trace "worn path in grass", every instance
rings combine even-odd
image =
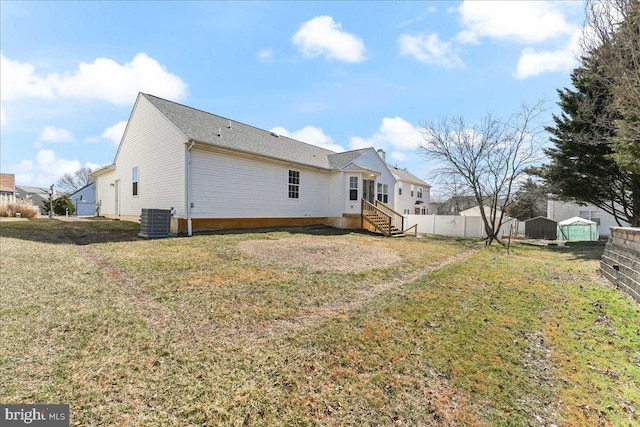
[[[117,222],[66,222],[43,220],[15,222],[0,228],[0,320],[0,400],[7,402],[68,402],[71,406],[71,425],[159,426],[164,425],[304,425],[537,426],[548,425],[577,426],[640,425],[640,306],[595,276],[602,244],[550,249],[515,245],[509,257],[500,246],[471,252],[481,244],[439,239],[384,239],[362,234],[278,232],[194,236],[190,239],[139,240],[136,227]],[[377,252],[395,251],[402,261],[389,265],[372,264],[367,271],[338,271],[319,268],[319,262],[303,266],[253,258],[240,247],[248,240],[270,242],[265,250],[294,261],[305,256],[310,233],[313,241],[340,246],[337,263],[350,264],[341,254],[362,244]],[[297,259],[282,249],[286,242],[300,245]]]
[[[360,290],[353,294],[349,301],[332,302],[318,307],[306,308],[302,314],[294,317],[273,320],[259,324],[257,328],[246,329],[241,332],[236,328],[217,328],[215,334],[215,340],[233,344],[242,341],[257,344],[279,337],[291,332],[309,328],[342,315],[351,310],[355,310],[363,307],[375,298],[401,286],[453,263],[458,262],[479,251],[479,249],[472,249],[426,266],[418,270]],[[138,282],[116,265],[108,256],[91,246],[77,246],[79,256],[85,259],[88,264],[93,264],[105,273],[109,279],[123,286],[123,293],[127,293],[128,303],[134,306],[145,319],[153,326],[161,330],[166,329],[168,325],[167,319],[174,316],[175,312],[164,304],[159,302],[155,302],[143,283]],[[179,327],[192,336],[199,336],[206,328],[194,323],[183,322]],[[170,327],[174,329],[178,326],[174,321]]]
[[[329,303],[323,306],[307,309],[305,313],[293,318],[277,319],[262,326],[260,330],[254,332],[253,340],[258,341],[278,337],[292,331],[296,331],[315,326],[320,323],[342,315],[351,310],[355,310],[363,307],[375,298],[392,290],[451,264],[462,260],[479,251],[479,249],[473,249],[456,255],[441,261],[430,264],[418,270],[356,292],[348,302]]]

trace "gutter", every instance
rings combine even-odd
[[[191,214],[192,204],[190,200],[191,188],[191,149],[195,146],[195,141],[190,140],[186,143],[190,144],[186,147],[186,167],[187,171],[186,176],[185,203],[185,209],[187,216],[187,234],[190,238],[192,235],[192,218]]]
[[[324,167],[306,163],[302,163],[297,161],[289,160],[264,154],[257,153],[250,151],[230,148],[226,146],[220,145],[205,141],[199,141],[191,139],[188,141],[193,144],[197,143],[201,146],[206,146],[221,150],[228,153],[238,153],[250,156],[251,157],[257,157],[274,161],[285,164],[296,165],[303,167],[321,170],[321,171],[334,172],[339,171],[339,168],[328,167]]]

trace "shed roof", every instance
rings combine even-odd
[[[590,225],[597,224],[596,222],[592,221],[579,217],[573,217],[559,222],[558,225],[562,226],[567,225]]]
[[[539,216],[537,217],[528,219],[524,221],[525,223],[528,222],[535,221],[544,222],[548,222],[557,223],[557,221],[548,218],[543,216]]]

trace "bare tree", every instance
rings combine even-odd
[[[505,213],[517,188],[525,174],[525,169],[542,158],[538,137],[542,130],[534,121],[543,110],[543,101],[533,106],[523,105],[522,110],[505,121],[501,121],[489,114],[476,125],[469,125],[462,117],[446,118],[434,123],[421,124],[423,140],[419,151],[425,159],[439,162],[440,166],[433,172],[437,179],[443,182],[456,182],[463,192],[473,195],[478,206],[484,225],[488,245],[495,241],[501,243],[498,233],[505,220]]]
[[[59,178],[55,185],[61,192],[66,193],[72,193],[77,190],[78,190],[94,181],[90,175],[92,169],[87,167],[83,167],[71,174],[68,173]]]

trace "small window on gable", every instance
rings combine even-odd
[[[355,177],[349,177],[349,200],[353,201],[358,199],[358,177],[353,176]]]
[[[288,181],[289,185],[288,186],[288,197],[291,198],[298,199],[299,197],[300,176],[300,172],[293,170],[289,170]]]
[[[132,170],[132,195],[137,197],[138,193],[138,166],[134,166]]]

